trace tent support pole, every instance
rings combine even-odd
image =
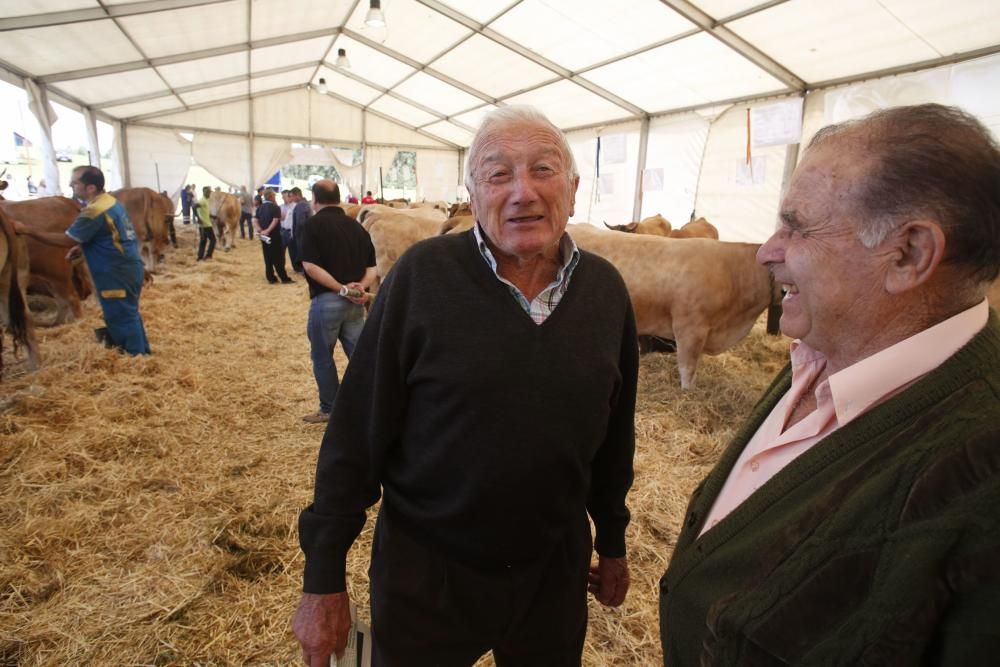
[[[636,182],[634,190],[634,199],[632,216],[631,221],[639,221],[641,217],[643,186],[643,175],[646,167],[650,122],[650,117],[646,114],[642,121],[640,131],[638,160],[637,161],[637,173]]]

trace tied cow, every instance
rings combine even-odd
[[[39,354],[27,304],[26,285],[28,280],[29,268],[26,240],[16,234],[13,224],[4,212],[0,209],[0,373],[3,367],[2,355],[3,331],[9,332],[14,342],[15,349],[19,346],[27,347],[28,365],[30,370],[38,369],[39,363]]]
[[[239,199],[233,194],[215,191],[210,194],[209,201],[209,213],[220,243],[225,251],[229,251],[233,246],[241,214],[241,207]]]
[[[678,366],[682,389],[693,386],[698,361],[702,353],[718,354],[733,347],[748,334],[761,313],[770,306],[780,302],[781,288],[775,285],[768,270],[756,262],[757,245],[701,239],[682,240],[605,231],[588,224],[577,224],[568,226],[568,231],[579,247],[605,258],[617,268],[626,283],[635,312],[638,333],[676,340]]]
[[[154,190],[144,187],[122,188],[111,193],[125,208],[131,223],[140,242],[140,252],[146,271],[154,272],[158,262],[162,260],[165,248],[169,242],[169,235],[165,217],[173,213],[172,206],[168,207],[163,196]]]

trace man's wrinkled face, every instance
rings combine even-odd
[[[575,194],[580,178],[570,176],[570,162],[556,133],[551,127],[533,122],[513,122],[497,126],[482,141],[471,169],[473,183],[470,192],[473,213],[495,250],[505,255],[525,259],[555,250],[574,209]]]
[[[867,249],[858,238],[859,221],[855,205],[864,175],[864,157],[831,145],[811,151],[797,168],[790,186],[781,204],[779,228],[758,251],[757,259],[771,270],[777,283],[782,284],[787,291],[782,303],[781,331],[786,335],[801,340],[829,357],[835,357],[840,350],[856,349],[859,337],[870,336],[885,302],[884,281],[889,262],[885,243],[874,249]]]

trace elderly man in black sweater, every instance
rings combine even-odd
[[[624,501],[633,479],[634,417],[638,354],[632,305],[621,277],[607,261],[578,249],[565,231],[580,179],[565,137],[542,114],[528,107],[504,107],[486,117],[470,149],[466,175],[477,225],[465,234],[437,237],[415,245],[401,258],[383,283],[344,379],[320,450],[314,501],[300,516],[300,543],[305,554],[304,593],[293,623],[307,665],[327,665],[331,652],[342,653],[350,623],[345,558],[365,522],[365,510],[383,496],[374,536],[370,574],[375,665],[470,665],[491,650],[498,665],[580,665],[587,620],[587,589],[604,605],[621,605],[629,585],[624,536],[629,514]],[[597,531],[592,538],[588,513]]]

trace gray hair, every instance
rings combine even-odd
[[[520,123],[531,123],[546,127],[552,130],[568,162],[570,179],[576,178],[579,174],[575,159],[565,135],[540,111],[534,107],[526,105],[511,105],[497,108],[485,116],[468,150],[466,161],[464,180],[466,188],[471,192],[473,187],[472,169],[485,138],[498,128],[504,125]]]
[[[972,282],[990,282],[1000,275],[1000,149],[988,130],[975,117],[957,108],[933,103],[880,110],[860,119],[826,127],[819,131],[809,144],[809,151],[828,146],[853,150],[867,165],[854,206],[858,221],[858,239],[868,248],[876,248],[898,227],[909,220],[921,218],[934,220],[942,226],[947,244],[945,261],[965,266]]]

